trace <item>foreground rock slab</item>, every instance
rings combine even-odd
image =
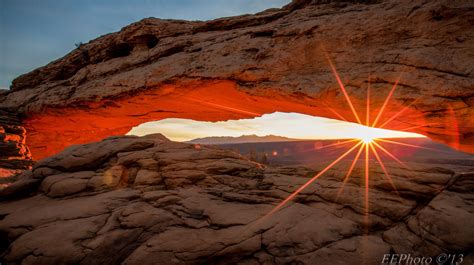
[[[410,163],[410,171],[387,163],[399,194],[393,191],[378,167],[371,168],[371,183],[369,216],[365,219],[364,193],[361,169],[357,168],[341,195],[337,196],[347,165],[332,170],[316,182],[285,207],[273,215],[263,218],[272,208],[312,176],[316,171],[301,167],[269,167],[248,160],[233,152],[212,147],[173,142],[160,135],[151,135],[144,137],[116,137],[85,145],[73,146],[56,155],[38,162],[31,171],[24,172],[14,184],[0,191],[0,237],[1,257],[8,264],[380,264],[385,253],[396,253],[430,257],[443,253],[463,253],[465,261],[473,260],[474,230],[474,196],[473,165],[437,165]],[[368,233],[365,220],[369,221]]]

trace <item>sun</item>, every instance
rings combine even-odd
[[[373,142],[376,138],[374,136],[370,135],[365,135],[359,138],[364,144],[369,144]]]
[[[350,148],[331,163],[302,185],[276,206],[268,213],[259,220],[263,220],[279,210],[287,203],[295,198],[302,191],[336,164],[353,152],[356,153],[345,176],[337,194],[336,201],[344,189],[344,187],[353,171],[355,166],[359,161],[363,162],[365,175],[363,176],[365,188],[365,219],[366,231],[369,232],[369,189],[370,167],[370,162],[375,159],[380,168],[396,194],[399,194],[391,177],[383,161],[381,154],[392,159],[405,168],[410,168],[382,145],[385,144],[392,144],[439,151],[431,148],[418,146],[387,139],[383,136],[384,127],[405,111],[414,103],[412,102],[394,115],[388,119],[382,118],[384,111],[388,104],[398,84],[400,76],[395,82],[388,94],[383,104],[378,111],[377,115],[372,122],[370,115],[370,86],[367,86],[367,102],[365,123],[363,123],[352,103],[350,98],[332,62],[327,54],[326,55],[330,66],[340,88],[355,119],[360,126],[357,130],[353,132],[353,138],[346,141],[328,145],[324,147],[340,146],[351,143],[354,143]],[[336,115],[347,121],[343,116],[336,112]],[[385,120],[382,124],[378,124],[381,118]]]

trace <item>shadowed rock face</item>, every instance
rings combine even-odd
[[[337,201],[335,200],[348,166],[344,164],[328,172],[278,212],[264,219],[260,219],[299,186],[308,180],[315,172],[304,168],[271,168],[249,161],[230,151],[204,146],[172,142],[159,134],[143,137],[117,137],[85,145],[73,146],[58,154],[38,162],[31,171],[24,172],[16,183],[1,191],[0,218],[1,257],[9,264],[303,264],[380,264],[385,253],[409,253],[413,256],[435,256],[444,252],[464,254],[464,261],[468,264],[473,261],[474,229],[473,180],[473,165],[446,164],[438,165],[408,163],[411,170],[401,169],[392,164],[386,163],[400,195],[395,193],[378,167],[371,168],[369,220],[369,229],[366,233],[363,173],[362,168],[357,168]]]
[[[124,134],[139,123],[173,117],[212,121],[253,117],[276,111],[290,111],[351,121],[356,121],[329,65],[327,57],[331,58],[363,122],[367,87],[370,82],[371,94],[371,118],[376,116],[393,84],[400,81],[378,125],[382,124],[406,106],[406,111],[384,127],[418,132],[465,151],[474,152],[473,102],[474,12],[472,1],[412,1],[402,4],[396,1],[296,1],[281,9],[272,9],[253,15],[247,15],[204,22],[195,22],[149,18],[130,25],[118,32],[103,36],[81,46],[64,57],[14,80],[10,93],[1,96],[0,103],[3,107],[15,109],[24,116],[23,122],[28,134],[27,140],[34,158],[38,159],[57,153],[69,145],[100,140],[107,136]]]
[[[33,163],[30,152],[26,144],[26,130],[21,125],[21,121],[16,112],[11,112],[0,109],[0,187],[6,184],[3,177],[7,177],[19,173],[25,169],[30,169]]]

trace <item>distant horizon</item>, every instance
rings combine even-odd
[[[290,140],[294,140],[299,141],[299,140],[304,141],[309,140],[307,141],[314,140],[344,140],[355,139],[353,138],[332,138],[318,139],[298,138],[291,138],[279,135],[270,134],[268,135],[245,134],[244,134],[243,134],[239,136],[209,136],[201,137],[189,140],[183,142],[190,142],[194,140],[200,139],[213,138],[239,138],[248,136],[252,136],[261,138],[273,136],[273,137],[277,137],[286,138]],[[402,137],[381,137],[381,139],[385,139],[385,138],[389,139],[393,139],[400,138],[398,139],[413,138],[424,138],[429,139],[428,137],[421,135],[420,136]],[[165,134],[162,135],[166,136]]]
[[[243,135],[256,135],[261,137],[271,135],[303,140],[324,140],[347,139],[361,138],[370,135],[377,138],[420,138],[427,137],[420,134],[375,128],[371,128],[358,124],[320,117],[313,116],[297,113],[291,113],[276,112],[269,114],[265,114],[260,117],[236,120],[213,122],[198,121],[186,119],[171,118],[158,121],[144,123],[134,128],[126,134],[133,135],[142,136],[155,133],[161,133],[171,140],[182,142],[190,141],[198,138],[211,137],[239,137]]]

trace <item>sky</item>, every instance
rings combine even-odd
[[[255,134],[259,136],[272,135],[276,135],[299,139],[335,139],[364,138],[368,136],[379,138],[418,137],[424,137],[418,134],[373,128],[369,128],[358,124],[319,117],[310,116],[298,113],[290,113],[276,112],[271,114],[266,114],[261,117],[250,119],[232,120],[221,122],[205,122],[174,118],[166,119],[159,121],[145,123],[132,129],[128,134],[141,136],[153,133],[161,133],[170,139],[176,141],[188,141],[193,139],[211,136],[236,136]]]
[[[85,43],[102,35],[120,30],[124,26],[147,17],[168,18],[192,20],[205,20],[257,12],[270,8],[286,5],[291,0],[149,0],[17,0],[0,0],[0,88],[8,88],[15,77],[35,69],[63,56],[75,48],[75,43],[81,42]]]

